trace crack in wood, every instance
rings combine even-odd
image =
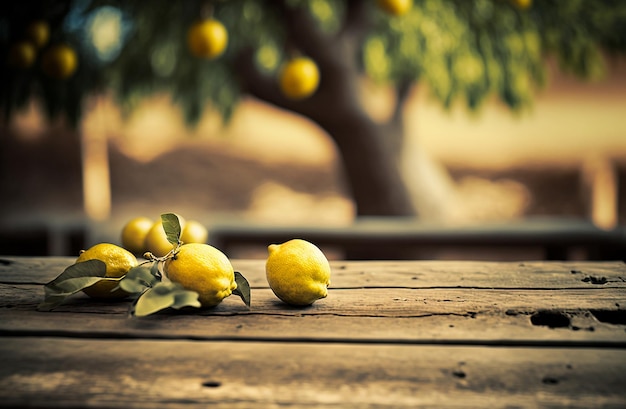
[[[216,336],[188,335],[178,336],[174,334],[155,333],[101,332],[85,332],[66,330],[0,330],[0,337],[16,337],[86,339],[115,340],[147,340],[155,341],[168,340],[202,342],[235,342],[246,343],[251,342],[274,343],[342,344],[367,345],[426,345],[459,346],[517,347],[533,347],[587,349],[626,349],[626,341],[594,340],[568,340],[564,339],[554,340],[502,339],[461,339],[445,338],[441,339],[405,338],[351,338],[327,336],[323,337],[314,337],[248,336]]]

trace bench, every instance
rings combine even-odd
[[[234,254],[241,248],[254,246],[261,247],[295,238],[307,239],[321,247],[333,248],[339,251],[343,259],[419,259],[448,258],[481,259],[485,257],[501,257],[509,250],[529,250],[535,259],[552,260],[582,259],[591,260],[626,260],[626,228],[622,226],[609,230],[599,228],[587,221],[575,219],[537,218],[511,222],[461,226],[438,225],[407,218],[362,218],[347,226],[331,227],[306,225],[292,226],[281,226],[242,222],[215,225],[210,228],[209,243],[229,254]]]

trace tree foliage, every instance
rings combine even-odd
[[[527,9],[517,8],[514,2],[506,0],[416,0],[409,13],[398,17],[385,13],[372,1],[316,0],[290,0],[283,2],[251,0],[192,1],[142,0],[30,0],[2,3],[0,22],[0,52],[7,56],[12,45],[24,36],[24,27],[32,20],[41,19],[49,23],[51,31],[49,44],[64,42],[75,48],[79,56],[79,69],[70,79],[63,81],[46,78],[36,64],[27,69],[17,69],[5,63],[2,67],[3,84],[0,99],[7,118],[34,96],[40,98],[50,118],[64,113],[74,124],[80,119],[84,97],[110,89],[128,111],[145,96],[160,91],[170,92],[190,123],[197,121],[206,105],[212,106],[228,120],[242,96],[248,91],[240,58],[243,53],[253,53],[256,68],[264,77],[275,81],[282,63],[291,56],[307,52],[306,35],[295,35],[289,20],[294,9],[307,10],[321,36],[332,39],[356,31],[352,57],[361,73],[382,84],[409,85],[418,82],[427,86],[435,98],[447,107],[459,100],[476,110],[489,95],[496,95],[514,110],[531,104],[534,90],[546,82],[545,57],[552,55],[564,70],[584,78],[598,78],[603,73],[603,52],[622,52],[626,47],[626,2],[618,0],[537,0]],[[192,57],[186,48],[186,30],[196,20],[209,14],[224,23],[230,35],[226,53],[217,60],[202,60]],[[106,45],[108,55],[94,47],[94,34],[106,16],[119,19],[119,43]]]
[[[74,126],[79,123],[85,96],[110,91],[127,113],[145,96],[158,92],[169,92],[191,126],[196,123],[207,105],[229,120],[242,96],[249,95],[311,119],[327,132],[336,144],[342,162],[346,184],[359,216],[413,216],[417,210],[398,167],[397,154],[402,151],[403,129],[402,106],[414,84],[424,85],[446,108],[460,102],[476,110],[488,97],[496,95],[514,111],[530,106],[534,91],[546,82],[546,61],[551,58],[559,62],[561,68],[583,78],[597,78],[603,74],[603,55],[625,51],[626,2],[619,0],[415,0],[411,8],[401,16],[386,12],[379,2],[400,0],[58,0],[26,0],[0,3],[0,46],[2,54],[14,56],[13,46],[25,37],[25,28],[34,18],[47,22],[51,31],[48,47],[65,42],[78,53],[78,68],[71,77],[62,80],[47,78],[40,68],[44,48],[38,49],[34,65],[26,58],[2,65],[0,99],[6,118],[37,96],[52,119],[64,113]],[[321,78],[314,94],[304,99],[295,100],[280,92],[279,79],[282,65],[295,56],[304,56],[315,62]],[[199,19],[211,17],[220,21],[230,35],[226,51],[215,59],[196,58],[188,51],[187,30]],[[364,108],[359,87],[364,76],[396,90],[396,107],[386,124],[373,121]]]

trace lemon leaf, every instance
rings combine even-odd
[[[153,287],[149,288],[140,295],[131,307],[130,314],[136,316],[146,316],[171,307],[177,309],[187,306],[200,307],[197,293],[192,291],[186,290],[181,284],[169,282],[168,283],[160,282]]]
[[[152,269],[144,266],[138,266],[130,269],[123,279],[119,282],[119,287],[123,290],[129,293],[141,293],[148,288],[153,287],[160,280],[153,274]]]
[[[44,301],[37,306],[38,311],[49,311],[59,306],[68,297],[102,280],[109,280],[108,278],[104,278],[106,271],[106,264],[99,260],[94,259],[76,263],[68,267],[58,276],[44,286]],[[111,280],[117,280],[112,278]]]
[[[100,260],[92,259],[70,265],[62,273],[53,280],[47,283],[44,287],[53,290],[62,282],[70,279],[82,277],[104,277],[106,273],[106,264]]]
[[[181,234],[182,229],[181,228],[179,219],[177,215],[172,213],[166,213],[161,215],[162,225],[167,237],[168,242],[174,245],[178,244]]]
[[[198,299],[199,295],[197,292],[182,289],[175,292],[174,297],[175,295],[175,301],[171,308],[180,309],[187,306],[199,308],[202,307]]]
[[[243,301],[248,308],[250,308],[251,302],[251,295],[249,282],[247,280],[240,272],[235,271],[235,280],[237,284],[237,288],[233,292],[233,294],[240,296]]]
[[[44,287],[44,291],[46,296],[52,295],[57,296],[63,295],[68,296],[80,291],[102,280],[113,281],[118,280],[114,278],[90,277],[78,277],[65,280],[59,283],[53,287]]]
[[[40,311],[50,311],[63,303],[66,298],[86,288],[91,286],[100,281],[110,279],[97,277],[80,277],[66,280],[60,283],[59,286],[53,289],[48,287],[44,287],[45,294],[44,301],[38,305],[37,309]]]

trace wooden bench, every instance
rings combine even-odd
[[[266,246],[272,243],[279,243],[296,237],[306,239],[322,247],[331,247],[341,250],[344,259],[426,259],[439,258],[441,250],[453,250],[462,251],[465,258],[492,256],[497,259],[501,251],[515,249],[529,249],[540,250],[536,258],[547,260],[568,260],[577,257],[589,260],[626,260],[626,228],[620,227],[609,230],[600,229],[587,221],[549,218],[456,227],[430,224],[413,219],[393,218],[361,219],[348,226],[339,227],[303,226],[280,226],[249,223],[235,223],[216,225],[210,229],[209,242],[229,254],[244,246]]]
[[[98,302],[79,294],[52,312],[37,312],[36,305],[43,300],[43,286],[75,260],[68,257],[0,257],[0,407],[95,408],[251,408],[356,407],[360,408],[441,407],[547,407],[626,408],[626,264],[617,262],[332,261],[332,282],[328,297],[307,308],[290,308],[274,297],[265,279],[263,260],[232,260],[234,267],[247,277],[252,287],[252,302],[250,310],[232,296],[211,310],[166,311],[144,318],[127,318],[130,301]]]

